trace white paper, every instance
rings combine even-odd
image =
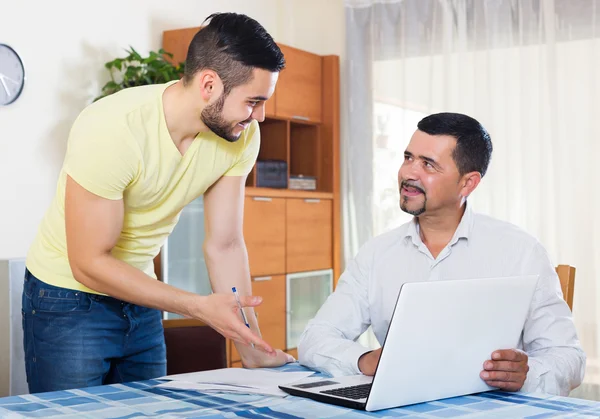
[[[163,377],[163,379],[178,381],[185,381],[195,383],[224,384],[244,385],[262,388],[263,387],[270,387],[299,381],[314,374],[312,371],[306,372],[280,372],[261,369],[229,368],[174,375]]]
[[[206,392],[210,391],[215,392],[230,392],[248,394],[260,394],[278,396],[284,396],[288,394],[279,389],[278,386],[295,382],[302,380],[314,374],[314,372],[279,372],[262,369],[226,368],[221,369],[167,376],[160,379],[171,380],[158,386],[158,387],[179,389],[196,390]]]
[[[215,384],[194,383],[185,381],[168,381],[157,386],[157,387],[164,388],[182,390],[195,390],[207,393],[227,393],[250,394],[257,394],[271,396],[284,397],[289,395],[276,387],[270,388],[258,388],[247,386],[239,386]]]

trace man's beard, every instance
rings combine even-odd
[[[418,216],[422,214],[426,211],[427,197],[424,190],[418,186],[412,185],[403,181],[401,182],[400,191],[405,186],[411,187],[416,189],[420,191],[423,195],[423,202],[422,206],[416,209],[412,209],[412,210],[408,208],[408,201],[409,197],[405,196],[400,196],[400,208],[405,212],[414,216]]]
[[[241,133],[235,136],[233,133],[233,129],[232,124],[224,119],[222,115],[222,112],[227,95],[224,92],[217,100],[216,102],[204,108],[204,109],[201,113],[201,120],[214,134],[230,142],[235,142],[240,139]]]

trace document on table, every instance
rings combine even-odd
[[[166,376],[160,379],[170,380],[157,386],[157,387],[188,390],[195,390],[209,392],[231,392],[247,394],[260,394],[278,396],[284,396],[288,395],[277,387],[283,384],[287,384],[301,380],[314,374],[313,372],[279,372],[260,369],[226,368],[222,369]]]

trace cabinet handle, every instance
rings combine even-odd
[[[254,277],[253,280],[257,282],[260,281],[268,281],[272,279],[272,276],[263,276],[259,277]]]
[[[310,118],[305,116],[295,115],[293,115],[292,118],[306,121],[310,121]]]
[[[304,199],[304,202],[307,203],[320,203],[321,200],[319,199]]]
[[[266,197],[254,197],[252,198],[254,201],[271,202],[272,200],[272,198]]]

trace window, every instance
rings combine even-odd
[[[410,220],[412,216],[401,211],[399,205],[398,171],[403,161],[404,152],[416,128],[419,121],[428,114],[382,100],[374,102],[374,133],[373,144],[374,148],[373,177],[374,181],[373,190],[373,232],[375,236],[390,230]]]

